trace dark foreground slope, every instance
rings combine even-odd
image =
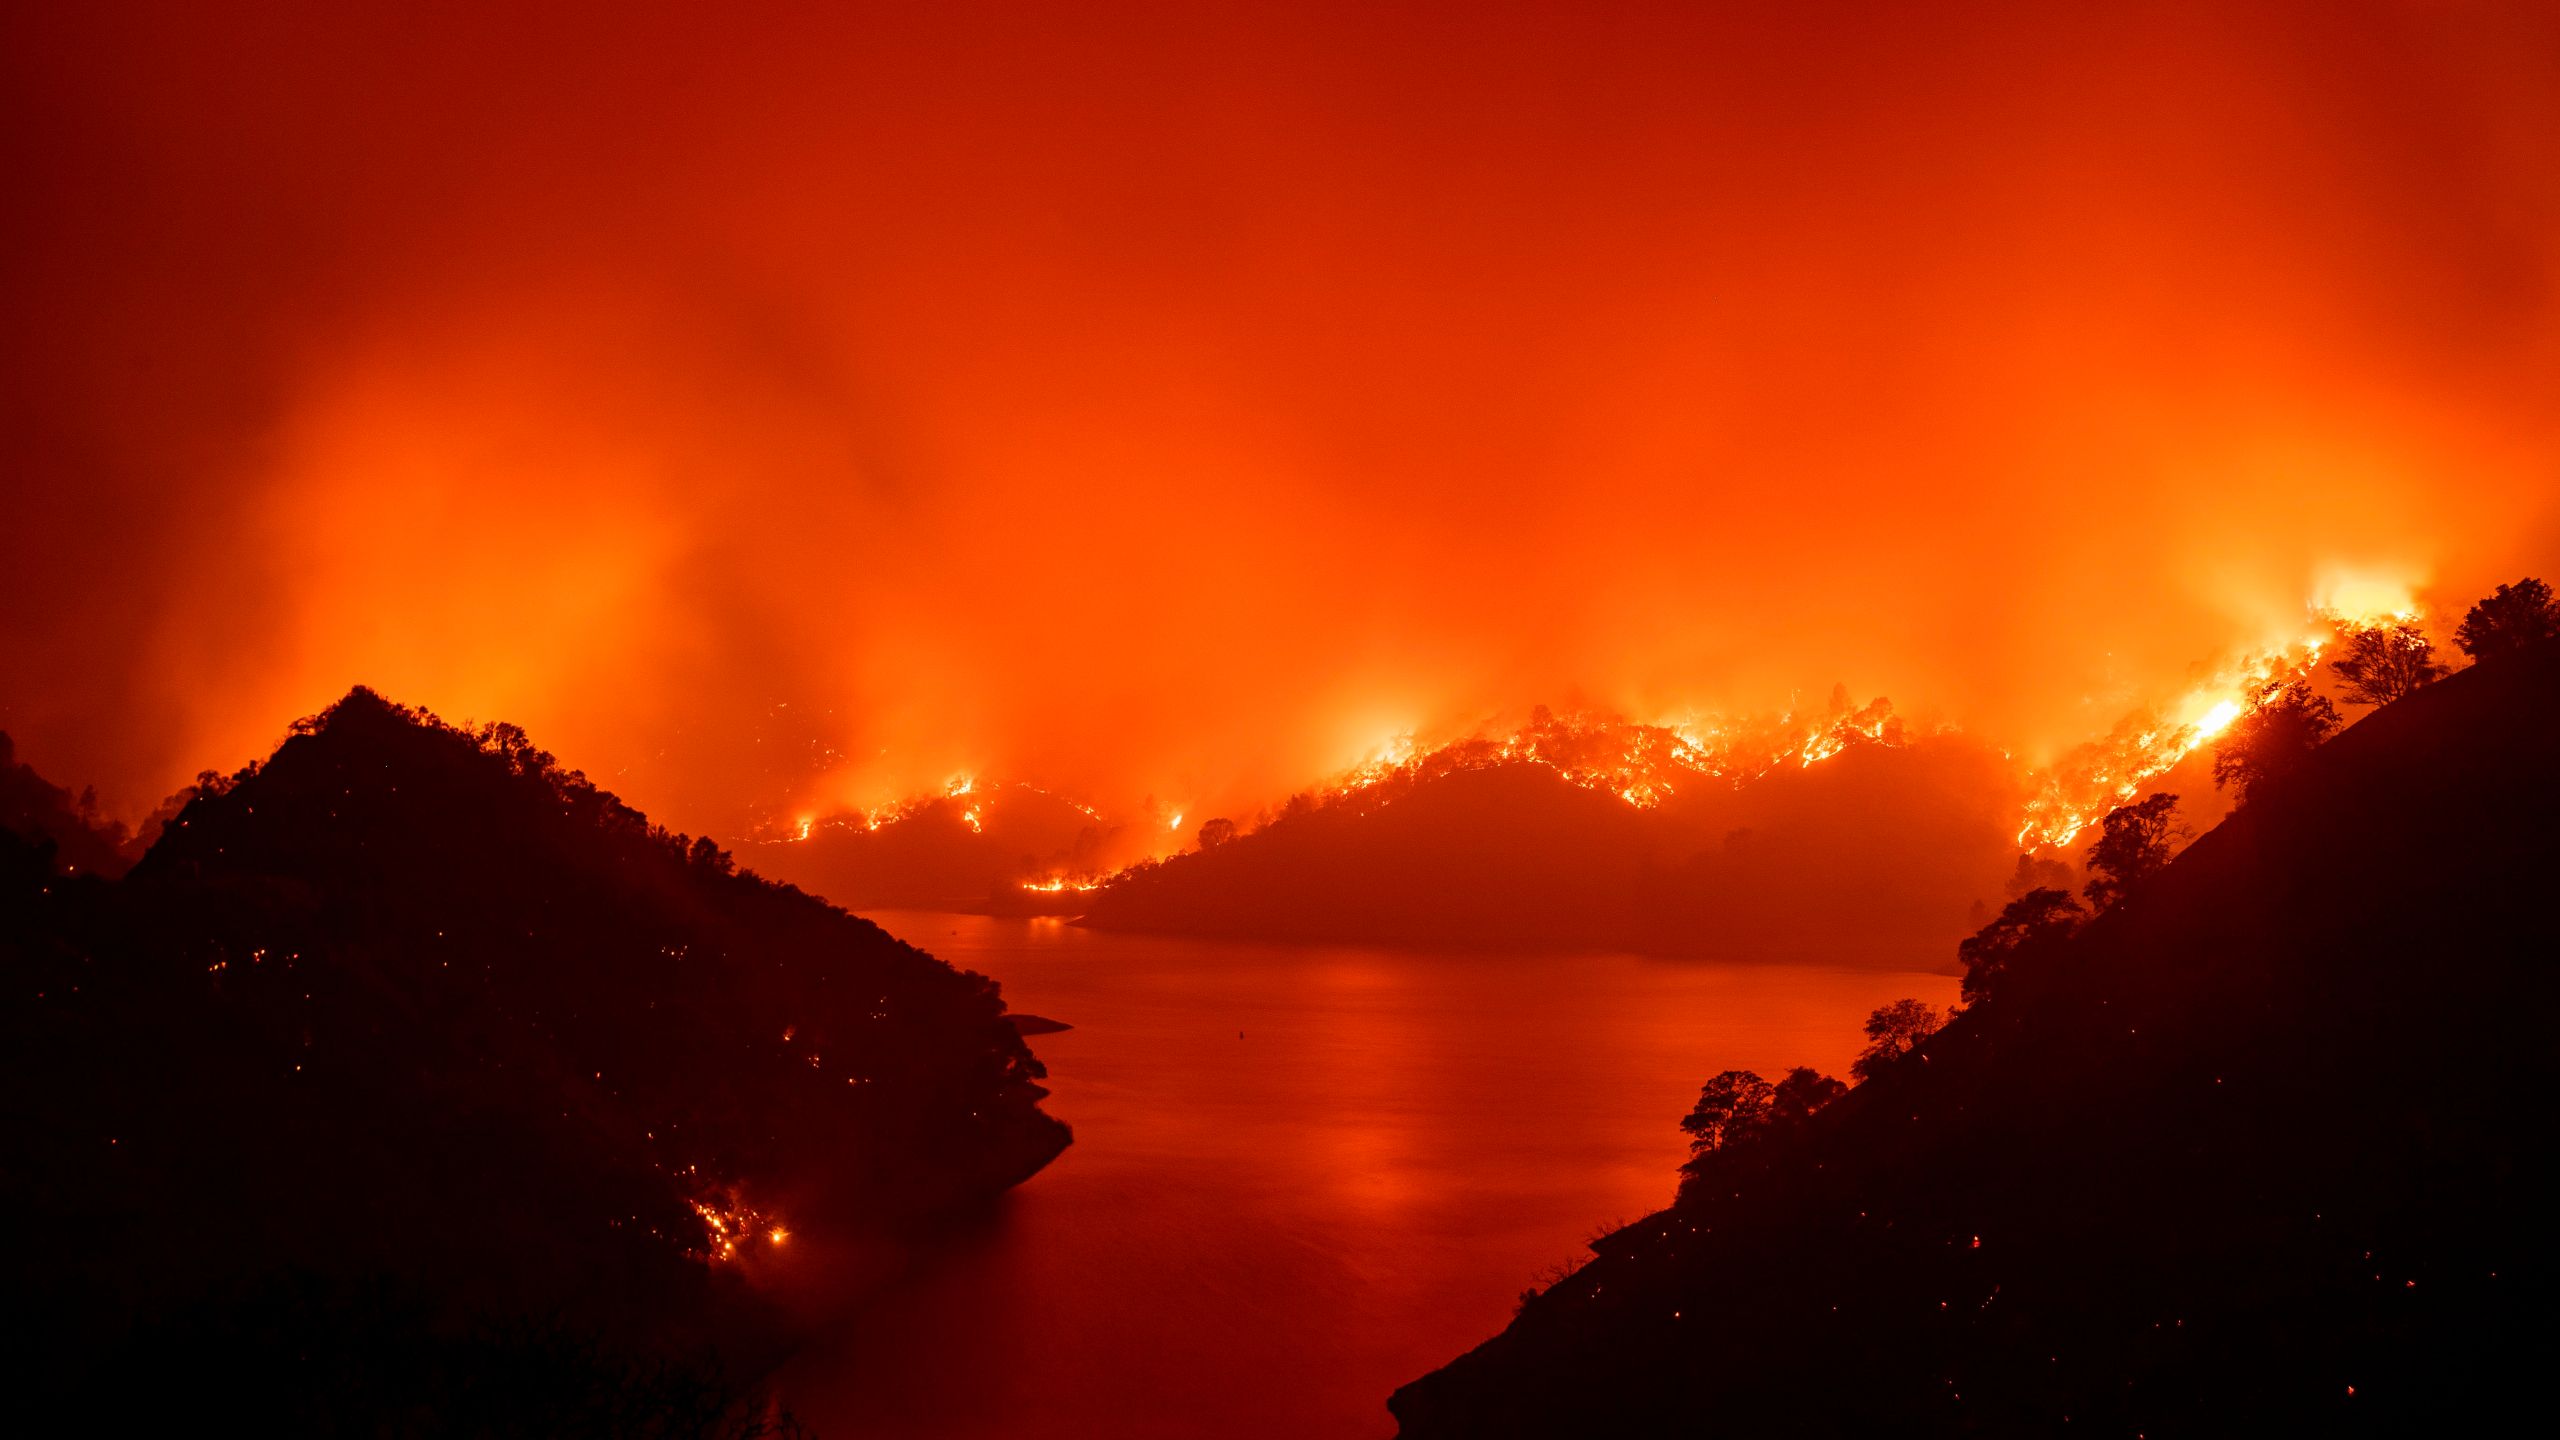
[[[726,1387],[778,1338],[741,1274],[778,1260],[788,1236],[875,1233],[1018,1182],[1059,1152],[1066,1131],[1038,1110],[1040,1068],[1002,1016],[997,990],[798,892],[736,872],[712,845],[668,835],[503,729],[467,735],[358,692],[296,732],[266,765],[196,796],[123,880],[65,879],[38,848],[12,842],[0,861],[0,1221],[13,1238],[12,1306],[44,1321],[14,1395],[82,1396],[116,1429],[152,1418],[151,1405],[278,1430],[690,1433],[745,1424]]]
[[[1906,748],[1859,744],[1811,768],[1788,763],[1741,787],[1710,781],[1646,809],[1571,782],[1546,765],[1508,764],[1432,776],[1389,805],[1307,807],[1228,843],[1126,873],[1093,899],[1084,922],[1102,928],[1292,940],[1362,941],[1474,948],[1611,949],[1661,954],[1804,955],[1835,961],[1936,951],[1964,933],[1977,902],[1997,903],[2014,862],[2015,780],[1992,754],[1954,739],[1931,739]]]
[[[2554,964],[2560,957],[2560,649],[2482,664],[2379,713],[2327,747],[2296,786],[2254,800],[2118,907],[2011,977],[1920,1051],[1813,1118],[1794,1141],[1714,1168],[1672,1208],[1593,1243],[1597,1259],[1533,1300],[1501,1336],[1393,1397],[1406,1435],[1717,1434],[2492,1434],[2491,1417],[2540,1411],[2553,1300]]]
[[[130,861],[124,851],[122,829],[97,818],[89,795],[75,796],[48,782],[30,766],[17,760],[10,735],[0,730],[0,830],[23,841],[50,846],[55,869],[67,874],[120,874]]]

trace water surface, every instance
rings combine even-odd
[[[1076,1127],[1074,1147],[860,1317],[837,1324],[784,1375],[784,1401],[824,1437],[1375,1437],[1393,1434],[1386,1394],[1497,1331],[1523,1288],[1576,1257],[1596,1230],[1666,1203],[1685,1142],[1675,1126],[1710,1073],[1810,1063],[1844,1076],[1868,1010],[1903,995],[1950,1003],[1956,981],[1934,974],[1591,956],[1436,954],[1353,947],[1284,947],[1097,933],[1052,921],[886,911],[872,917],[918,947],[1001,979],[1011,1006],[1078,1027],[1031,1041],[1052,1070],[1050,1109]]]

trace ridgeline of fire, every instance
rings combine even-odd
[[[2338,657],[2336,671],[2375,713],[2339,736],[2336,709],[2302,683],[2272,687],[2223,741],[2215,774],[2246,793],[2233,816],[2169,860],[2175,801],[2163,795],[2117,810],[2094,848],[2086,896],[2031,890],[1962,947],[1965,1004],[1950,1020],[1908,1000],[1875,1013],[1855,1089],[1811,1072],[1716,1075],[1683,1123],[1694,1148],[1671,1207],[1592,1241],[1592,1259],[1523,1303],[1506,1331],[1392,1398],[1406,1437],[1692,1434],[2497,1434],[2542,1405],[2554,1276],[2553,1023],[2560,959],[2560,618],[2547,589],[2528,581],[2475,607],[2457,638],[2480,662],[2448,679],[2424,645],[2391,633]]]
[[[124,1427],[250,1414],[280,1430],[756,1434],[778,1427],[745,1384],[787,1343],[786,1322],[740,1278],[810,1231],[886,1234],[1021,1181],[1067,1144],[995,987],[661,829],[499,725],[467,733],[357,690],[238,776],[204,776],[128,872],[88,806],[0,755],[0,1215],[19,1238],[12,1296],[39,1323],[8,1357],[24,1416],[65,1405]],[[2457,638],[2482,663],[2448,679],[2410,625],[2363,626],[2330,664],[2378,713],[2349,732],[2297,670],[2211,720],[2217,772],[2250,800],[2172,863],[2173,800],[2123,804],[2100,827],[2086,897],[2032,889],[1962,947],[1967,1005],[1950,1023],[1912,1001],[1877,1012],[1855,1090],[1810,1072],[1717,1075],[1684,1123],[1696,1147],[1672,1208],[1595,1242],[1593,1261],[1524,1304],[1509,1331],[1394,1398],[1409,1434],[1965,1431],[2475,1428],[2529,1394],[2551,1288],[2552,883],[2560,796],[2560,612],[2531,581],[2476,607]],[[2161,742],[2188,752],[2206,733],[2193,721]]]
[[[2220,813],[2207,779],[2212,746],[2271,695],[2311,683],[2340,661],[2378,666],[2376,681],[2394,684],[2399,661],[2432,649],[2417,597],[2388,588],[2324,600],[2253,648],[2194,668],[2179,689],[2128,710],[2108,732],[2034,765],[1955,727],[1908,724],[1882,697],[1860,703],[1838,686],[1827,703],[1754,718],[1686,716],[1653,724],[1610,713],[1533,711],[1525,723],[1428,746],[1404,735],[1361,764],[1242,822],[1211,817],[1186,838],[1180,806],[1119,818],[1042,788],[959,775],[942,792],[883,809],[797,817],[745,851],[755,866],[845,905],[1068,915],[1094,928],[1254,939],[1485,949],[1603,950],[1897,965],[1937,952],[1989,918],[1991,900],[2050,879],[2109,811],[2161,786],[2190,790],[2189,817],[2206,822]]]
[[[773,1425],[750,1398],[786,1327],[740,1272],[783,1261],[794,1232],[884,1236],[1027,1178],[1066,1146],[1067,1128],[1039,1110],[1041,1068],[1006,1017],[994,982],[947,966],[845,913],[736,869],[711,843],[668,834],[502,726],[467,733],[358,689],[294,733],[265,765],[202,781],[126,875],[111,880],[60,858],[96,853],[102,837],[34,838],[0,827],[0,1218],[15,1237],[11,1307],[27,1324],[9,1353],[22,1419],[58,1402],[119,1428],[253,1417],[270,1433],[750,1434]],[[9,765],[10,819],[62,832],[82,819],[64,796]]]

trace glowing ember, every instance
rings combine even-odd
[[[789,1238],[790,1232],[774,1215],[748,1207],[731,1188],[708,1198],[697,1198],[688,1202],[705,1227],[706,1243],[701,1255],[712,1262],[736,1261],[758,1244],[777,1246]]]

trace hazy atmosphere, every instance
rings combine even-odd
[[[0,640],[0,725],[130,820],[206,765],[238,765],[357,680],[454,718],[511,719],[672,823],[734,837],[779,814],[882,803],[972,772],[1062,787],[1095,802],[1251,809],[1362,758],[1383,741],[1548,702],[1664,716],[1776,709],[1840,683],[2033,755],[2090,736],[2197,662],[2265,639],[2342,580],[2477,589],[2553,539],[2560,111],[2551,13],[2498,5],[2072,7],[1963,4],[1899,18],[1854,7],[1084,7],[958,6],[711,17],[637,7],[504,7],[430,26],[336,8],[56,7],[8,21],[7,435],[14,477],[0,578],[15,624]]]
[[[1264,3],[88,3],[0,13],[0,1188],[19,1340],[0,1348],[0,1432],[811,1440],[1581,1440],[2498,1434],[2547,1408],[2560,1194],[2560,38],[2554,0]]]

